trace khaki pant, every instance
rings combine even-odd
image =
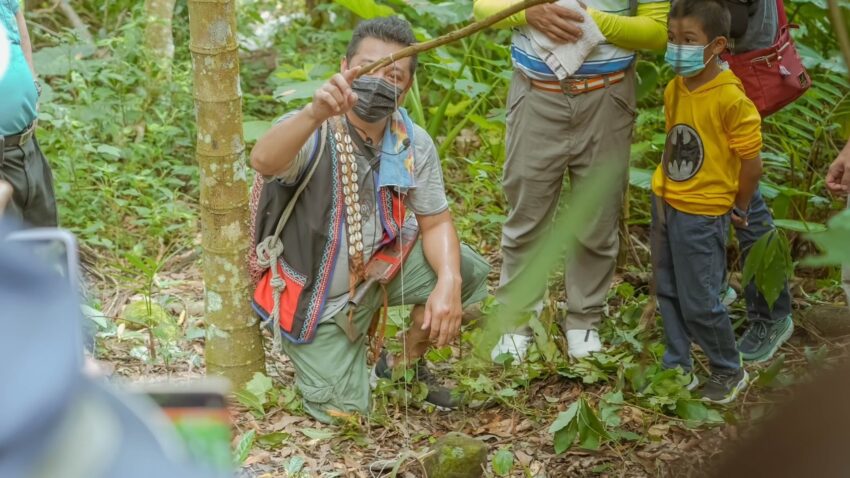
[[[553,216],[558,206],[564,175],[568,173],[573,192],[579,194],[596,167],[602,165],[612,166],[615,175],[595,218],[578,232],[579,246],[567,263],[565,276],[568,312],[565,325],[566,330],[595,328],[600,324],[605,299],[615,270],[618,251],[618,223],[627,182],[631,140],[635,116],[635,75],[630,70],[623,81],[599,90],[573,96],[533,89],[525,76],[515,70],[511,85],[508,102],[506,154],[503,183],[510,210],[502,235],[502,250],[503,262],[497,299],[503,298],[504,291],[521,270],[538,240],[550,230]],[[541,310],[544,290],[528,298],[527,309]]]
[[[290,358],[296,370],[295,382],[302,395],[305,411],[321,422],[331,423],[334,411],[368,413],[370,400],[369,369],[367,365],[367,332],[374,314],[383,304],[383,296],[380,287],[375,286],[360,303],[353,317],[356,338],[352,342],[346,333],[348,326],[348,308],[344,309],[331,320],[326,320],[318,325],[313,343],[297,345],[283,339],[283,350]],[[420,240],[404,263],[403,278],[401,273],[387,286],[388,302],[390,306],[425,304],[436,283],[437,277],[426,260]],[[486,279],[490,269],[489,264],[479,255],[466,245],[461,245],[462,302],[465,307],[485,299],[487,293]]]

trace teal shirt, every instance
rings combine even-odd
[[[7,71],[0,73],[0,135],[7,136],[19,133],[27,128],[37,117],[36,106],[38,96],[31,71],[22,50],[20,37],[15,16],[20,6],[17,0],[0,0],[0,23],[5,31],[10,43],[9,65]]]

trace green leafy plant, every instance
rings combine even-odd
[[[499,476],[508,476],[510,473],[514,465],[514,454],[507,448],[500,448],[494,455],[492,459],[492,465],[493,473]]]
[[[744,285],[754,281],[759,291],[764,295],[765,299],[770,307],[776,302],[787,281],[793,274],[793,263],[790,256],[790,248],[787,240],[784,235],[777,231],[773,230],[756,241],[751,248],[744,265],[742,281]]]
[[[577,438],[580,447],[591,450],[597,450],[601,443],[611,438],[594,410],[583,396],[574,401],[566,411],[561,412],[549,428],[549,433],[552,434],[556,453],[562,453],[571,447]]]

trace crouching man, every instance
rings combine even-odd
[[[255,190],[255,238],[258,244],[274,236],[279,219],[295,196],[290,216],[279,237],[283,247],[276,262],[261,250],[259,265],[254,267],[258,282],[254,305],[260,314],[273,316],[283,335],[283,350],[295,365],[297,385],[303,396],[305,410],[322,422],[329,422],[333,416],[350,412],[368,413],[370,395],[367,344],[372,317],[384,305],[414,305],[402,355],[381,353],[372,374],[389,379],[393,366],[412,366],[415,379],[428,386],[427,401],[442,408],[454,408],[459,398],[433,378],[421,357],[432,343],[442,347],[458,335],[463,307],[484,299],[489,266],[476,252],[460,244],[449,210],[438,156],[432,138],[399,107],[412,84],[417,61],[415,57],[405,58],[358,78],[360,68],[400,50],[416,41],[409,23],[397,18],[378,18],[361,23],[354,32],[339,72],[315,92],[313,101],[302,110],[284,115],[257,143],[251,154],[251,165],[264,179]],[[349,306],[349,299],[362,281],[365,266],[373,256],[400,234],[408,212],[413,213],[420,229],[420,237],[396,278],[383,289],[373,286],[356,307]],[[277,274],[261,266],[277,262]]]

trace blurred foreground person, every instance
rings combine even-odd
[[[738,478],[763,477],[779,478],[816,477],[821,478],[844,477],[850,475],[850,456],[847,452],[847,445],[850,440],[850,363],[846,362],[833,370],[821,374],[812,382],[801,387],[786,404],[782,406],[748,439],[734,447],[720,465],[710,476],[720,478]]]
[[[218,475],[193,468],[183,458],[183,446],[162,413],[152,404],[117,393],[106,385],[84,377],[81,370],[82,345],[79,340],[81,321],[77,301],[66,280],[45,267],[21,245],[2,240],[11,230],[10,223],[0,220],[0,381],[4,390],[0,395],[0,478],[98,478],[103,477],[138,478],[186,478]]]

